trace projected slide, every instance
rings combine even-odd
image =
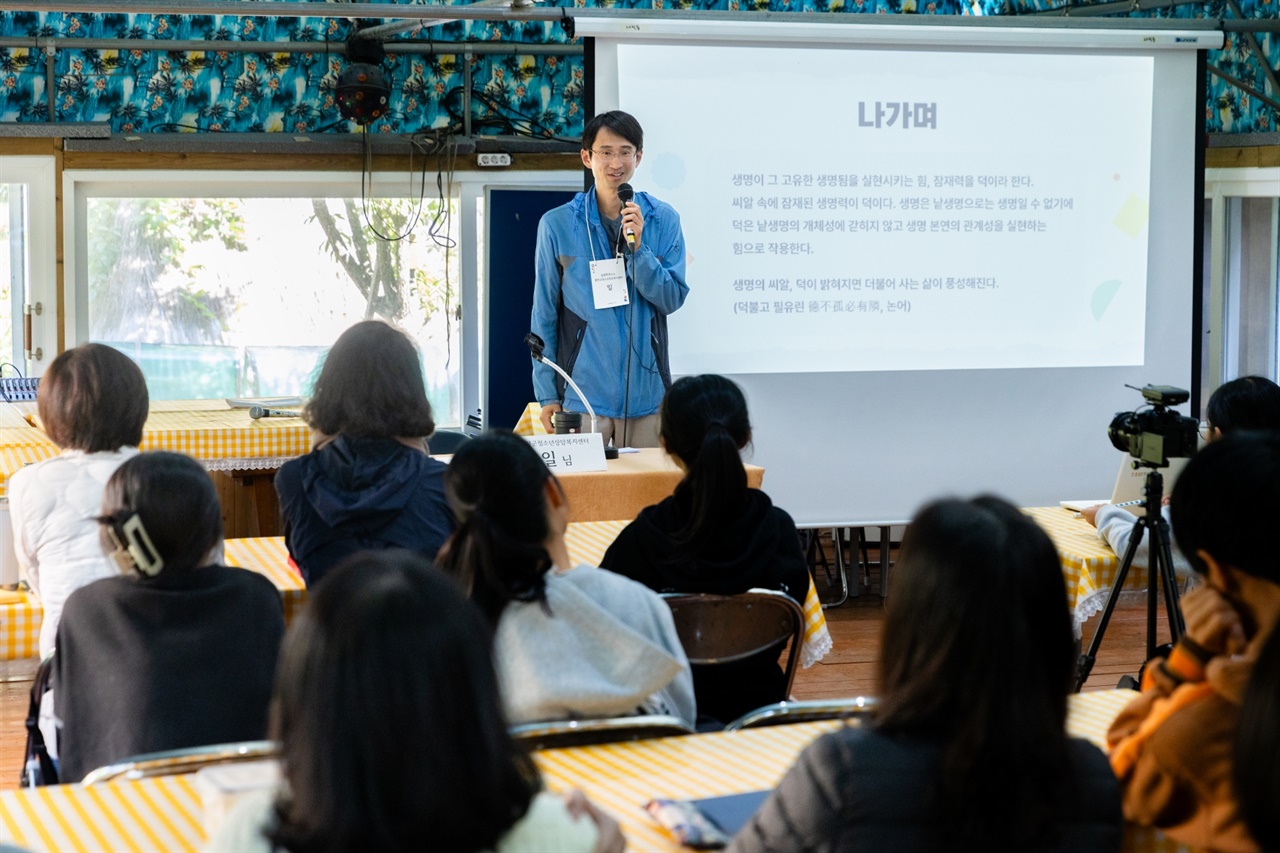
[[[1153,58],[1133,55],[1078,55],[948,50],[922,51],[663,46],[625,43],[618,46],[619,103],[646,127],[645,152],[632,184],[672,204],[681,215],[687,244],[690,297],[671,319],[672,366],[677,373],[872,371],[1140,365],[1144,359],[1153,78]]]

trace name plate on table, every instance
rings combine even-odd
[[[587,472],[607,470],[602,437],[599,433],[579,433],[573,434],[526,436],[525,438],[539,454],[548,468],[554,472]]]

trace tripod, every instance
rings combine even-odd
[[[1150,530],[1151,538],[1149,574],[1147,596],[1147,659],[1154,657],[1156,652],[1156,633],[1157,583],[1162,587],[1165,606],[1173,641],[1177,642],[1185,629],[1179,605],[1170,542],[1170,529],[1162,514],[1163,480],[1161,473],[1154,468],[1146,474],[1144,486],[1144,514],[1135,519],[1133,531],[1095,633],[1086,652],[1079,657],[1074,691],[1079,692],[1090,675],[1105,632],[1144,533]]]

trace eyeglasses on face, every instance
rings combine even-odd
[[[593,155],[607,162],[616,160],[625,163],[633,162],[638,152],[632,148],[627,148],[620,150],[606,149],[589,149]]]

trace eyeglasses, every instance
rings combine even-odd
[[[618,151],[607,149],[589,149],[593,155],[607,162],[616,160],[625,163],[631,162],[635,159],[637,152],[635,149],[628,148]]]
[[[1198,426],[1198,431],[1200,438],[1206,442],[1210,440],[1213,428],[1208,421],[1201,421]]]

